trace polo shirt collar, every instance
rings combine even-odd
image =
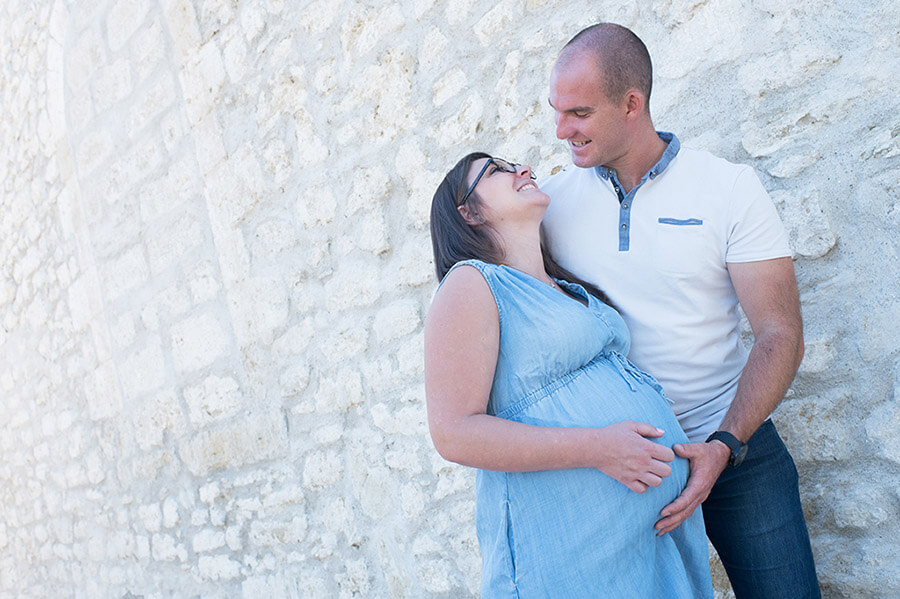
[[[680,141],[674,133],[661,131],[657,131],[658,137],[667,143],[667,147],[657,163],[642,177],[642,182],[647,180],[647,178],[653,179],[665,170],[668,165],[674,158],[680,149]],[[609,167],[603,166],[594,167],[598,175],[605,180],[608,180],[615,175],[615,171]]]

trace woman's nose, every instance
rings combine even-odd
[[[519,165],[517,168],[517,175],[521,177],[528,177],[532,179],[536,179],[530,166],[526,165]]]

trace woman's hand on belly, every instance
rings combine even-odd
[[[673,461],[675,456],[673,450],[648,439],[662,437],[665,432],[650,424],[626,420],[597,429],[592,437],[596,442],[589,443],[585,450],[590,453],[589,459],[593,466],[637,493],[642,493],[650,487],[656,487],[673,471],[669,463]]]

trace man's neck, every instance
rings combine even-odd
[[[617,178],[625,193],[629,192],[640,183],[643,177],[661,158],[668,144],[660,138],[654,129],[650,128],[648,131],[644,131],[639,139],[634,140],[631,145],[633,151],[614,163],[605,166],[614,170]]]

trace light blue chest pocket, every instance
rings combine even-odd
[[[703,218],[695,217],[676,218],[672,217],[659,217],[656,227],[654,243],[654,257],[656,265],[660,272],[684,276],[691,275],[699,270],[702,260],[706,230]]]

